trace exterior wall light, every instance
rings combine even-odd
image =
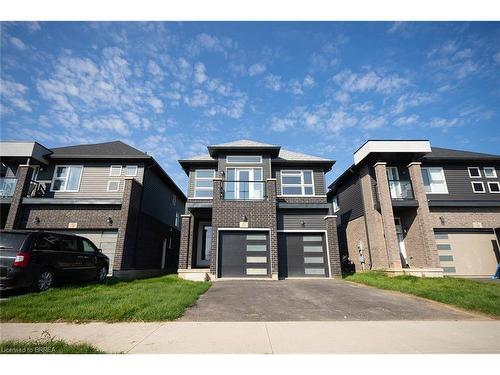
[[[246,215],[244,215],[243,218],[243,222],[248,222],[248,219]]]
[[[440,216],[439,219],[442,225],[445,225],[445,218],[442,216]]]
[[[305,223],[306,224],[304,220],[301,220],[300,223],[301,226],[304,227],[305,227]]]
[[[40,219],[38,216],[33,219],[33,223],[37,225],[40,224]]]
[[[111,226],[113,223],[113,219],[110,217],[108,217],[106,221],[107,221],[107,223]]]

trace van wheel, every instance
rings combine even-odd
[[[106,278],[108,273],[108,269],[104,266],[101,266],[98,271],[97,276],[97,281],[102,282],[104,282]]]
[[[52,287],[54,280],[54,276],[51,270],[42,270],[39,274],[35,281],[34,286],[35,291],[40,292],[46,291],[47,290]]]

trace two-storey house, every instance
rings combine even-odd
[[[340,275],[340,268],[335,218],[326,197],[325,173],[331,170],[334,161],[286,150],[279,146],[243,140],[208,147],[208,154],[179,161],[189,178],[188,198],[185,213],[182,217],[181,243],[178,272],[181,277],[193,279],[240,278],[255,278],[330,277]]]
[[[369,140],[354,153],[354,164],[329,186],[328,196],[338,217],[339,243],[343,260],[349,259],[354,265],[356,270],[383,269],[395,274],[405,273],[423,276],[442,276],[479,277],[492,276],[500,259],[499,245],[500,219],[500,156],[432,147],[429,141],[387,141]]]
[[[186,197],[156,161],[145,153],[119,141],[105,143],[81,145],[48,149],[36,142],[0,142],[1,169],[0,184],[1,229],[56,230],[74,233],[91,239],[110,259],[110,273],[118,277],[142,277],[170,271],[176,271],[180,238],[180,215],[184,212]]]

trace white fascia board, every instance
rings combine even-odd
[[[430,142],[425,140],[412,141],[396,140],[389,141],[369,141],[354,153],[354,164],[357,165],[371,153],[426,153],[431,152]]]

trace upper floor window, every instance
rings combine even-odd
[[[79,165],[61,165],[55,167],[54,175],[51,186],[51,191],[56,191],[75,192],[79,191],[79,187],[83,170],[83,166]]]
[[[296,195],[314,195],[313,172],[310,170],[281,170],[281,185],[282,195],[287,195],[291,196]]]
[[[481,175],[479,167],[468,167],[468,172],[470,177],[473,178],[481,178]]]
[[[471,182],[472,188],[474,193],[484,193],[486,192],[485,189],[483,182]]]
[[[138,167],[135,165],[127,165],[125,168],[125,176],[127,176],[132,177],[137,175]]]
[[[487,178],[497,178],[497,176],[496,169],[493,167],[484,167],[483,170],[484,176]]]
[[[120,187],[120,181],[108,181],[107,190],[109,192],[118,192]]]
[[[332,202],[333,204],[333,211],[336,212],[340,210],[338,198],[338,195],[335,195],[333,198]]]
[[[426,193],[431,194],[447,194],[448,192],[444,172],[442,167],[430,167],[426,168],[422,168],[422,175],[425,189]]]
[[[120,165],[113,165],[110,167],[110,171],[109,176],[121,176],[122,172],[122,166]]]
[[[487,182],[490,194],[491,193],[500,193],[500,183],[496,181],[493,182],[489,181],[490,182]]]
[[[199,170],[195,170],[194,193],[194,197],[199,198],[213,198],[213,179],[215,176],[215,170],[201,169],[197,169]]]
[[[176,195],[174,193],[172,196],[172,205],[175,206],[177,201]]]
[[[229,163],[250,164],[258,164],[262,163],[262,157],[260,156],[255,156],[249,155],[237,156],[231,155],[226,157],[226,162]]]
[[[175,226],[178,227],[179,227],[180,220],[180,216],[178,212],[176,212],[175,215]]]

